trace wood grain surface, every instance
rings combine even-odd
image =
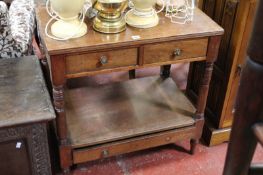
[[[130,49],[125,49],[113,51],[94,53],[83,54],[77,55],[70,55],[66,57],[66,73],[69,74],[79,73],[84,72],[97,71],[99,70],[112,68],[123,67],[134,66],[138,64],[137,57],[137,50],[136,48],[132,48]],[[103,63],[102,62],[102,57],[107,62]]]
[[[156,44],[152,44],[146,45],[144,47],[144,63],[147,64],[166,62],[183,59],[195,58],[200,57],[205,57],[206,55],[208,42],[208,38],[204,38],[200,39],[186,40],[178,41],[168,42]],[[179,49],[181,53],[177,57],[174,53],[176,49]]]
[[[80,163],[98,159],[103,158],[105,158],[122,154],[145,149],[159,146],[177,142],[178,141],[188,139],[195,137],[196,126],[191,126],[189,127],[159,132],[160,133],[155,133],[148,135],[140,136],[127,139],[116,142],[114,142],[103,144],[99,146],[84,147],[80,149],[74,149],[73,152],[73,160],[75,164]]]
[[[67,120],[69,131],[69,136],[74,148],[99,144],[131,137],[177,128],[194,125],[194,121],[193,116],[195,112],[195,109],[189,100],[185,96],[176,86],[171,78],[163,80],[159,77],[148,77],[129,81],[122,83],[118,83],[105,86],[89,86],[81,88],[70,88],[65,91]]]
[[[160,14],[160,20],[159,25],[153,28],[147,29],[140,29],[129,27],[127,27],[126,31],[118,34],[102,34],[94,31],[91,25],[92,21],[86,21],[89,30],[87,34],[81,38],[73,39],[66,41],[58,41],[48,38],[45,34],[44,30],[45,26],[49,19],[49,17],[44,6],[43,5],[36,8],[36,12],[39,31],[39,33],[49,55],[64,54],[70,53],[78,50],[78,52],[105,49],[120,47],[129,47],[137,45],[153,43],[165,41],[169,41],[181,39],[189,39],[212,36],[217,35],[223,35],[223,29],[202,12],[198,9],[195,10],[195,14],[193,22],[184,25],[176,24],[171,23],[169,18],[164,17],[164,14]],[[140,39],[136,40],[132,39],[132,36],[140,36]]]
[[[170,143],[174,140],[191,139],[191,153],[194,153],[196,145],[201,136],[204,120],[203,116],[206,97],[211,76],[211,72],[216,56],[220,37],[223,33],[223,29],[202,12],[196,8],[194,21],[183,25],[171,23],[170,19],[164,17],[164,14],[160,14],[160,22],[158,26],[147,29],[140,29],[128,27],[126,31],[118,34],[102,34],[92,30],[91,21],[87,21],[89,30],[86,36],[61,42],[47,38],[43,30],[49,18],[43,6],[39,6],[36,11],[40,37],[47,54],[52,79],[54,103],[57,116],[57,126],[60,144],[60,164],[63,174],[69,173],[72,165],[78,163],[105,157],[148,148]],[[203,78],[198,103],[198,111],[178,88],[170,78],[156,77],[137,79],[105,86],[90,86],[77,87],[71,86],[67,79],[113,72],[114,71],[130,71],[130,77],[134,78],[134,69],[172,64],[180,62],[189,62],[207,60],[206,74],[201,74]],[[170,56],[176,47],[181,47],[181,55],[170,61]],[[107,57],[106,64],[100,64],[102,56]],[[105,145],[110,152],[104,151]],[[138,36],[137,40],[133,40],[133,36]]]

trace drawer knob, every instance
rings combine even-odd
[[[102,153],[102,155],[104,158],[109,156],[109,151],[107,150],[103,150]]]
[[[182,52],[180,48],[176,48],[173,53],[174,56],[180,56]]]
[[[108,58],[105,56],[101,56],[100,58],[100,62],[103,66],[104,65],[108,63]]]

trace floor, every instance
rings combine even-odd
[[[203,144],[198,144],[196,155],[190,155],[188,152],[190,146],[188,141],[183,141],[175,144],[137,152],[101,160],[91,162],[77,166],[73,172],[73,175],[220,175],[222,174],[225,158],[227,147],[227,143],[212,147],[208,147]],[[101,75],[88,78],[84,81],[89,81],[87,83],[105,84],[119,81],[128,80],[128,76],[127,72],[122,72],[120,73],[115,73],[108,75]],[[179,64],[173,66],[171,75],[174,80],[181,89],[185,89],[187,81],[188,64]],[[150,75],[159,74],[159,68],[152,68],[145,70],[139,70],[135,73],[137,78]],[[254,158],[254,162],[263,162],[263,148],[258,147]],[[73,80],[75,85],[80,85],[83,81]]]
[[[189,145],[187,141],[183,141],[174,145],[169,145],[156,148],[115,157],[108,159],[91,162],[79,166],[74,171],[73,175],[222,175],[225,158],[227,147],[226,143],[216,146],[212,147],[208,147],[202,144],[198,145],[196,155],[190,155],[187,150],[189,149]],[[258,146],[253,162],[263,162],[263,151],[262,147]]]

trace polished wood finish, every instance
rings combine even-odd
[[[164,65],[160,67],[160,76],[164,78],[166,78],[170,77],[170,72],[171,66],[169,63],[168,65]]]
[[[254,126],[260,126],[256,123],[261,123],[263,116],[262,117],[263,111],[263,85],[262,81],[263,71],[263,52],[262,48],[263,42],[263,26],[261,22],[263,17],[263,2],[259,0],[259,4],[258,8],[255,22],[252,36],[248,50],[248,59],[245,67],[242,73],[238,96],[236,105],[236,111],[234,119],[226,160],[224,171],[224,175],[245,175],[250,174],[249,169],[253,156],[257,143],[257,139],[255,133],[253,129]],[[252,174],[256,174],[256,168],[254,170]],[[261,171],[263,168],[261,166]]]
[[[0,163],[1,174],[15,174],[28,175],[51,174],[51,169],[47,133],[47,122],[55,118],[55,114],[45,84],[40,66],[39,60],[35,57],[23,57],[25,58],[5,59],[0,59],[0,92],[1,96],[0,101]]]
[[[197,8],[194,21],[185,25],[173,24],[161,13],[160,18],[160,25],[150,29],[145,30],[127,27],[125,32],[110,35],[98,33],[91,29],[91,22],[87,21],[90,31],[83,37],[63,42],[53,40],[45,36],[44,29],[48,16],[43,6],[39,6],[36,10],[40,36],[47,53],[53,87],[53,95],[57,118],[57,131],[60,144],[60,164],[63,172],[68,173],[71,165],[97,159],[171,143],[178,140],[191,139],[191,153],[194,153],[196,144],[201,136],[204,120],[203,116],[213,64],[216,59],[221,36],[224,30]],[[192,62],[206,60],[207,65],[203,73],[199,99],[195,109],[185,96],[185,95],[178,91],[170,78],[164,79],[168,73],[161,77],[137,79],[101,87],[73,87],[68,79],[118,71],[128,71],[131,79],[135,77],[135,69],[157,66],[163,66],[167,72],[170,64],[181,62]],[[171,59],[170,55],[174,53],[174,49],[180,49],[180,56],[177,51],[178,59]],[[140,36],[139,40],[134,40],[131,36]],[[161,53],[160,57],[153,56]]]
[[[228,104],[224,104],[223,111],[223,113],[226,115],[222,115],[222,117],[220,121],[220,125],[225,128],[226,127],[228,127],[232,125],[233,115],[235,111],[235,103],[238,87],[239,87],[240,77],[242,70],[245,64],[246,54],[246,52],[251,35],[253,27],[253,24],[257,6],[258,1],[256,0],[252,0],[248,1],[240,2],[238,11],[237,12],[237,19],[235,20],[240,21],[236,24],[237,28],[232,32],[235,32],[232,37],[234,42],[238,43],[237,48],[232,52],[229,53],[234,56],[233,65],[233,69],[231,70],[229,79],[232,81],[231,84],[228,85],[228,89],[226,93],[226,97],[228,98]],[[242,37],[241,37],[237,34],[242,33]],[[243,16],[240,15],[242,14]]]
[[[153,28],[144,30],[130,27],[128,27],[126,31],[118,34],[113,34],[111,35],[98,33],[92,30],[91,21],[87,21],[89,27],[89,31],[87,35],[76,40],[71,40],[67,42],[55,41],[47,37],[44,32],[45,26],[49,19],[44,6],[42,6],[38,8],[37,7],[36,11],[40,35],[44,43],[43,43],[49,55],[53,55],[75,53],[77,49],[79,53],[83,52],[94,51],[101,51],[106,50],[123,47],[125,48],[137,47],[141,44],[149,44],[153,43],[155,44],[159,42],[180,40],[185,39],[190,39],[199,38],[218,35],[222,35],[223,31],[221,27],[219,26],[208,17],[204,13],[198,9],[196,9],[195,14],[196,17],[194,21],[184,26],[179,24],[174,24],[169,21],[171,19],[165,18],[163,14],[160,14],[160,25]],[[140,39],[136,40],[132,39],[132,36],[140,36]]]
[[[197,132],[202,131],[193,126],[194,121],[192,117],[194,114],[195,110],[191,103],[187,99],[177,88],[171,79],[162,79],[158,77],[145,78],[133,80],[128,82],[112,84],[113,85],[88,87],[83,84],[79,88],[69,82],[68,89],[66,89],[66,99],[68,106],[66,105],[70,139],[73,147],[73,159],[74,163],[79,163],[129,152],[175,142],[175,141],[188,138],[194,138]],[[116,139],[122,139],[128,137],[129,135],[136,136],[131,139],[125,139],[125,141],[112,142],[111,138]],[[149,136],[138,136],[140,131],[146,131],[153,133]],[[93,141],[90,147],[88,144],[91,138]],[[157,119],[162,115],[162,123]],[[97,130],[98,126],[106,129]],[[162,110],[163,106],[166,106],[167,110]],[[184,125],[192,126],[185,129]],[[97,143],[101,144],[98,146],[92,146]],[[183,129],[171,130],[174,128],[181,128]],[[82,142],[87,145],[81,145]],[[129,106],[133,106],[132,110]],[[173,101],[179,102],[179,104]],[[189,111],[185,110],[189,108]],[[169,110],[171,107],[172,111]]]
[[[97,70],[108,69],[123,67],[134,66],[138,64],[137,61],[137,57],[138,53],[136,48],[132,48],[130,49],[124,49],[115,51],[111,51],[95,53],[82,54],[75,56],[77,55],[72,55],[66,56],[66,74],[74,74],[84,72],[88,72]]]
[[[195,122],[193,118],[192,118],[196,110],[189,100],[185,96],[176,86],[172,79],[163,79],[159,77],[150,77],[137,79],[105,86],[98,86],[66,89],[65,93],[67,117],[67,121],[72,148],[77,148],[110,142],[127,138],[139,136],[187,126],[192,126]],[[162,116],[162,120],[160,122],[160,116]]]
[[[229,140],[230,136],[231,128],[227,127],[228,128],[216,129],[215,129],[212,123],[208,121],[206,121],[204,126],[202,138],[207,141],[211,141],[206,143],[209,145],[207,146],[213,146],[219,144],[221,144],[223,142],[227,142]]]
[[[163,62],[171,62],[171,61],[183,59],[188,58],[205,57],[207,52],[207,48],[208,40],[207,38],[203,38],[205,39],[187,40],[161,43],[159,44],[155,44],[145,45],[144,48],[144,64],[149,64]]]
[[[73,159],[74,163],[79,163],[87,161],[96,160],[96,159],[105,158],[126,153],[159,146],[168,144],[185,139],[189,139],[195,137],[195,131],[197,130],[195,126],[191,126],[193,127],[181,128],[182,129],[164,131],[159,133],[154,133],[148,136],[141,136],[133,138],[127,139],[123,141],[116,142],[112,143],[104,144],[98,147],[94,146],[95,147],[86,147],[88,148],[77,149],[73,151]]]
[[[257,0],[243,0],[239,1],[227,0],[221,0],[213,1],[205,0],[200,5],[206,14],[207,14],[225,29],[225,33],[223,37],[219,52],[219,57],[215,64],[208,96],[208,101],[206,109],[206,123],[204,128],[203,137],[210,146],[218,144],[223,142],[228,141],[230,133],[230,127],[232,124],[233,115],[235,111],[235,101],[240,78],[240,74],[243,68],[244,62],[246,55],[245,53],[252,28],[253,19],[254,19]],[[198,91],[196,83],[200,82],[200,74],[202,71],[204,63],[193,63],[190,67],[190,82],[195,82],[190,85],[188,89],[188,94],[190,94],[191,98],[195,99]]]
[[[198,121],[197,124],[201,128],[203,128],[204,122],[204,114],[207,101],[208,92],[211,78],[212,77],[213,65],[217,58],[219,47],[221,40],[221,36],[210,37],[207,52],[207,59],[205,63],[205,67],[204,72],[201,79],[199,90],[198,95],[199,93],[196,104],[197,106],[197,110],[195,116],[195,117],[197,120]],[[200,139],[191,139],[191,143],[190,141],[191,147],[191,153],[194,154],[195,150],[195,148],[199,140]],[[200,138],[202,134],[202,132],[201,130],[195,134],[197,134],[197,137],[195,138]]]

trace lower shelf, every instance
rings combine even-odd
[[[79,88],[67,88],[65,92],[66,107],[67,123],[72,149],[80,149],[84,147],[91,147],[100,144],[108,144],[106,143],[152,134],[179,128],[183,128],[187,126],[193,126],[195,123],[193,116],[196,110],[189,100],[187,98],[176,86],[172,79],[170,78],[164,80],[159,77],[149,77],[145,78],[137,79],[120,83],[116,83],[104,86],[87,86]]]
[[[74,149],[72,150],[73,154],[73,163],[76,164],[85,162],[114,156],[132,152],[142,150],[172,143],[176,143],[177,141],[195,138],[198,131],[198,129],[195,125],[191,126],[190,126],[178,129],[175,129],[167,131],[163,131],[159,133],[155,133],[147,135],[135,137],[132,138],[119,141],[103,144],[95,146],[81,148],[79,149]],[[199,128],[200,131],[202,129],[200,128]],[[190,151],[189,149],[189,153],[191,153]]]

